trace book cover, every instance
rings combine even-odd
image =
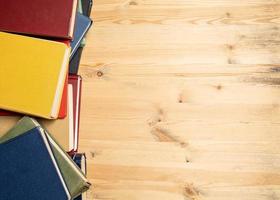
[[[63,119],[52,120],[38,119],[37,119],[44,129],[48,130],[52,135],[59,143],[64,150],[69,152],[73,151],[74,147],[73,136],[73,125],[70,121],[68,116]]]
[[[85,45],[85,37],[84,37],[81,42],[79,47],[78,47],[76,51],[71,58],[69,66],[69,73],[72,74],[78,74],[79,67],[82,54],[83,49]],[[79,0],[78,3],[78,11],[79,13],[84,15],[87,16],[84,12],[83,14],[83,4],[81,0]],[[84,5],[87,6],[89,5]]]
[[[73,92],[72,85],[68,85],[68,96],[66,100],[68,101],[69,109],[67,109],[68,114],[67,112],[66,118],[54,120],[40,119],[37,120],[42,124],[42,126],[50,132],[51,132],[56,141],[58,141],[65,151],[73,151],[74,149],[74,131],[73,110]],[[11,113],[11,115],[4,115],[0,116],[0,137],[2,136],[18,122],[22,116],[15,113]]]
[[[64,181],[70,193],[71,199],[76,197],[88,189],[89,189],[90,185],[85,176],[79,168],[68,155],[60,146],[53,137],[50,133],[45,130],[45,133],[47,137],[52,151],[55,159],[60,170]],[[43,130],[39,123],[35,119],[28,117],[24,117],[18,121],[16,125],[8,131],[5,135],[0,138],[0,143],[19,137],[24,133],[35,128],[39,128]]]
[[[73,198],[77,197],[88,190],[89,189],[91,184],[88,182],[83,172],[73,161],[69,155],[60,148],[58,143],[52,138],[51,134],[47,134],[49,138],[55,157],[58,163],[58,165],[61,170],[62,175],[65,181],[70,193],[71,197]]]
[[[69,75],[69,85],[70,83],[73,87],[73,112],[74,130],[74,151],[77,151],[78,149],[79,130],[80,118],[81,95],[82,83],[82,77],[78,75]]]
[[[39,123],[49,132],[50,132],[55,139],[62,146],[65,151],[73,151],[75,147],[74,136],[74,121],[73,114],[74,110],[73,97],[73,86],[70,84],[68,84],[68,98],[67,96],[68,103],[67,114],[65,118],[64,119],[50,120],[42,119],[38,119]]]
[[[0,192],[2,200],[16,200],[20,199],[25,200],[35,199],[46,200],[51,199],[70,200],[70,196],[50,147],[46,136],[42,129],[36,127],[10,140],[2,141],[0,145],[0,164],[1,162],[0,175],[1,179],[0,184]]]
[[[76,164],[82,171],[85,175],[87,174],[86,161],[86,154],[84,153],[74,153],[72,156],[72,158]]]
[[[72,158],[77,165],[78,166],[79,166],[82,171],[85,175],[87,174],[86,161],[86,154],[84,153],[75,153],[72,157]],[[84,193],[82,194],[73,200],[86,200],[86,193]]]
[[[83,14],[82,5],[82,4],[81,0],[78,0],[77,9],[78,12],[82,14]]]
[[[67,78],[65,80],[62,96],[58,118],[61,119],[65,118],[67,114],[67,94],[68,88],[67,90],[68,86],[68,75]],[[17,113],[9,111],[3,110],[0,109],[0,116],[9,116],[18,115]]]
[[[18,114],[10,111],[2,110],[0,108],[0,116],[10,116]]]
[[[61,101],[63,88],[68,68],[70,47],[63,43],[40,39],[13,34],[0,32],[0,53],[1,57],[0,74],[0,109],[6,110],[47,118],[57,118]]]
[[[72,39],[77,7],[77,0],[23,0],[16,0],[10,1],[4,0],[0,0],[0,30],[8,32],[19,33],[37,36],[60,38]]]
[[[83,14],[89,17],[91,13],[93,2],[92,0],[81,0],[82,8],[82,10]]]
[[[72,51],[71,49],[70,61],[77,50],[86,34],[91,26],[92,22],[90,18],[83,15],[79,13],[77,13],[76,16],[76,20],[74,32],[74,37],[70,44]]]
[[[70,61],[69,68],[69,73],[72,74],[78,74],[79,67],[82,54],[83,50],[84,47],[81,46],[77,49],[76,53],[75,53]]]
[[[65,80],[64,84],[62,96],[61,100],[60,107],[58,115],[58,118],[61,119],[65,118],[67,115],[67,106],[68,108],[67,104],[68,100],[67,102],[68,92],[68,76],[67,74]]]

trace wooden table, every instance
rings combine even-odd
[[[95,23],[87,38],[87,44],[84,53],[80,73],[83,77],[83,87],[80,150],[87,152],[88,162],[88,176],[93,184],[92,190],[87,195],[89,199],[102,200],[280,200],[280,0],[95,0],[92,16]]]

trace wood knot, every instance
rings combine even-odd
[[[183,95],[184,94],[180,94],[178,98],[178,103],[183,103],[184,102],[183,98],[184,100]]]
[[[186,103],[186,95],[184,93],[186,92],[182,91],[184,92],[180,93],[177,99],[178,101],[178,103]]]
[[[105,74],[101,71],[97,71],[97,73],[96,73],[98,77],[101,77]]]
[[[218,90],[220,90],[224,87],[221,85],[217,85],[216,88]]]
[[[279,73],[280,71],[280,67],[272,67],[272,69],[271,67],[269,71],[273,73]]]
[[[92,152],[91,150],[90,154],[93,159],[95,156],[95,152]]]
[[[232,45],[227,45],[227,47],[229,50],[233,50],[234,48],[234,46]]]
[[[233,59],[229,58],[228,58],[227,62],[229,63],[227,64],[235,64],[235,61]]]
[[[165,120],[165,114],[163,109],[161,108],[157,108],[157,112],[156,116],[155,116],[150,120],[148,121],[148,125],[151,127],[153,127],[157,125],[158,123],[166,121]]]
[[[138,5],[138,3],[134,1],[130,1],[129,4],[129,5],[134,6]]]
[[[226,12],[226,15],[228,18],[232,16],[231,15],[229,12]]]
[[[97,63],[96,62],[95,67],[104,67],[105,64],[103,63]]]
[[[192,185],[194,184],[188,184],[188,185],[184,187],[184,193],[186,197],[193,200],[197,200],[200,199],[200,192]]]
[[[179,145],[183,148],[187,148],[189,144],[186,142],[179,142]]]

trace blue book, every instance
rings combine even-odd
[[[58,200],[69,200],[70,196],[54,157],[46,135],[42,129],[38,127],[36,127],[19,136],[0,144],[0,200],[30,200],[32,199],[45,200],[53,199]]]
[[[75,28],[74,33],[74,37],[70,44],[71,48],[71,52],[70,59],[70,61],[77,50],[81,43],[83,38],[84,38],[90,27],[91,27],[92,21],[90,18],[83,15],[79,13],[77,13],[76,18]]]
[[[69,74],[78,74],[79,66],[80,66],[80,62],[84,46],[83,48],[82,44],[81,47],[80,45],[76,51],[77,52],[73,55],[71,61],[70,59],[69,68]]]
[[[82,6],[82,11],[84,15],[89,16],[90,16],[92,8],[93,2],[92,0],[81,0]]]
[[[72,157],[73,160],[76,164],[82,171],[84,174],[85,175],[87,174],[86,163],[86,157],[85,153],[75,153]]]

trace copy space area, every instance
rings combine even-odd
[[[80,73],[83,78],[83,84],[80,133],[80,152],[87,152],[88,176],[93,186],[87,195],[89,199],[100,200],[271,200],[280,199],[280,1],[276,0],[95,0],[92,15],[94,26],[87,36],[87,47],[84,51]]]

